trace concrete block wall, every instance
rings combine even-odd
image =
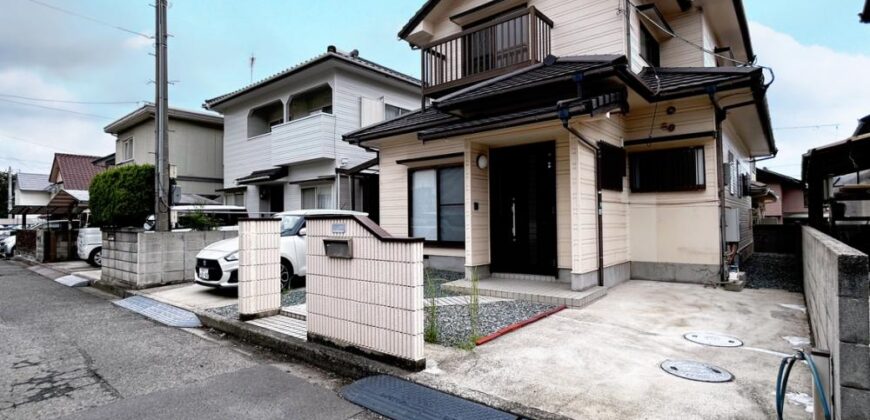
[[[814,347],[830,351],[833,365],[833,389],[836,418],[848,419],[855,418],[865,418],[870,411],[870,308],[868,304],[870,297],[870,268],[868,256],[811,227],[802,227],[802,240],[804,289],[814,342]]]
[[[103,232],[101,281],[110,284],[131,289],[139,289],[189,281],[193,281],[196,260],[196,256],[205,246],[218,241],[236,236],[238,232],[226,231],[182,232],[145,232],[133,230],[122,230],[118,231]]]
[[[327,217],[307,220],[307,317],[309,337],[312,341],[323,341],[358,350],[368,355],[411,369],[421,369],[425,367],[423,348],[424,315],[423,310],[423,239],[399,238],[392,237],[367,217]],[[324,240],[350,240],[352,258],[327,257]]]
[[[239,317],[244,320],[279,314],[281,305],[280,264],[280,219],[260,218],[239,220],[239,258],[238,285]]]

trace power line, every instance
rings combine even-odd
[[[50,164],[53,162],[45,161],[31,160],[5,156],[0,156],[0,160],[9,160],[19,162],[41,163],[42,164]]]
[[[31,101],[62,103],[77,104],[100,105],[108,105],[131,104],[138,104],[144,101],[81,101],[67,100],[44,98],[39,98],[0,93],[0,97],[6,97],[26,100]]]
[[[69,113],[93,118],[109,120],[113,120],[114,118],[101,115],[85,113],[71,110],[40,105],[0,98],[0,101],[19,105],[28,106],[50,110]]]
[[[55,145],[51,145],[32,140],[10,135],[4,133],[0,133],[0,137],[4,137],[9,140],[21,142],[30,144],[36,146],[41,147],[55,151],[59,151],[76,154],[80,151],[74,151],[67,149],[59,148]]]
[[[55,6],[38,0],[27,0],[35,4],[74,16],[100,24],[109,27],[125,32],[143,37],[149,39],[153,39],[154,37],[140,32],[129,29],[104,21],[82,14]]]
[[[784,130],[805,129],[814,129],[826,127],[838,127],[843,124],[837,123],[830,123],[828,124],[821,124],[811,125],[795,126],[775,127],[774,130]]]

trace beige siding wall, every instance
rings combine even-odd
[[[628,149],[628,153],[668,148],[703,145],[705,150],[705,190],[686,192],[631,193],[629,198],[630,252],[630,261],[673,263],[708,264],[719,264],[719,218],[716,155],[715,140],[711,137],[701,137],[693,140],[651,144],[647,146],[634,146]],[[630,139],[713,131],[715,127],[712,108],[706,99],[692,99],[664,103],[646,108],[634,108],[626,120],[626,137]],[[661,124],[675,124],[675,130],[670,132],[660,129]],[[677,111],[672,115],[667,115],[666,111],[669,106],[674,106]]]
[[[424,143],[417,139],[415,134],[409,134],[396,139],[384,141],[380,146],[379,175],[380,191],[380,225],[391,234],[397,236],[408,236],[408,217],[410,204],[408,194],[408,167],[395,162],[399,160],[410,159],[461,152],[465,150],[464,140],[457,139],[430,141]],[[427,247],[426,254],[433,255],[464,256],[466,252],[462,250],[448,249],[439,249]]]
[[[478,143],[466,142],[465,149],[465,218],[466,240],[465,251],[466,265],[473,266],[489,264],[491,260],[490,249],[490,228],[489,177],[488,168],[480,169],[476,163],[477,155],[489,155],[489,146]],[[474,210],[474,203],[478,203],[478,209]]]
[[[662,67],[700,67],[704,65],[704,53],[696,47],[678,39],[668,39],[660,43],[661,62]],[[683,13],[673,14],[665,17],[665,18],[675,33],[697,45],[703,45],[703,33],[702,13],[696,9],[692,9]]]
[[[723,124],[723,158],[724,162],[728,161],[729,151],[738,162],[738,177],[736,183],[736,190],[741,188],[739,174],[747,174],[751,176],[753,171],[750,160],[748,151],[743,142],[735,132],[730,121],[726,120]],[[732,194],[726,186],[725,197],[725,204],[727,208],[734,208],[738,209],[740,224],[740,239],[738,247],[741,251],[753,243],[752,231],[751,200],[749,196],[740,197],[739,193]]]

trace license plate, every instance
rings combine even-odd
[[[208,268],[199,268],[198,271],[200,279],[207,280],[209,279],[209,272]]]

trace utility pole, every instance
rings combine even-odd
[[[155,177],[155,231],[165,232],[170,230],[170,196],[168,132],[168,81],[167,58],[167,0],[155,0],[156,14],[156,87],[155,116],[156,138],[155,144],[156,154]]]
[[[12,169],[10,165],[7,174],[7,185],[8,189],[7,204],[7,218],[11,217],[11,213],[13,206],[13,196],[12,173]]]

